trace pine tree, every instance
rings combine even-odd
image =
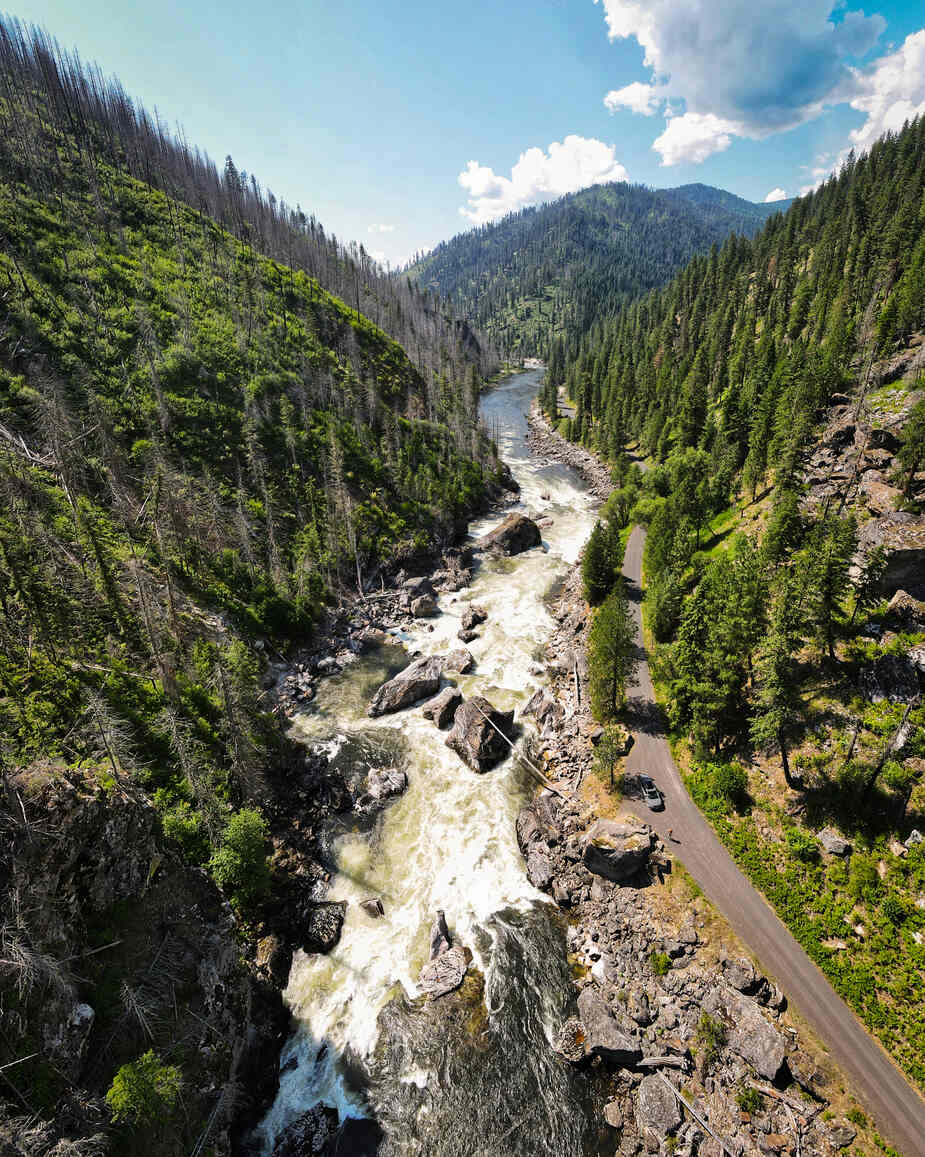
[[[594,614],[588,641],[588,657],[591,707],[596,718],[604,720],[613,719],[623,702],[626,686],[635,668],[636,634],[622,580],[610,593]]]

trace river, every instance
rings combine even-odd
[[[393,647],[384,655],[365,657],[321,685],[309,710],[295,721],[295,732],[311,747],[324,749],[349,779],[375,766],[400,766],[408,773],[409,789],[381,813],[374,827],[347,831],[334,845],[338,870],[327,898],[349,902],[340,943],[328,956],[296,953],[285,996],[298,1026],[280,1061],[298,1063],[282,1074],[278,1097],[259,1129],[267,1153],[285,1126],[318,1102],[337,1108],[342,1120],[378,1122],[357,1127],[350,1154],[376,1151],[375,1144],[358,1138],[375,1134],[380,1153],[405,1157],[472,1157],[476,1154],[575,1157],[596,1153],[587,1080],[564,1065],[548,1046],[566,1015],[572,992],[564,945],[564,925],[553,903],[528,883],[515,838],[515,817],[534,787],[514,757],[482,776],[472,772],[443,743],[445,734],[423,719],[419,708],[372,721],[365,708],[378,684],[406,661]],[[479,638],[468,644],[477,666],[457,681],[464,695],[480,692],[501,708],[521,708],[542,681],[542,653],[553,624],[545,601],[579,553],[594,524],[596,504],[572,469],[535,459],[526,446],[527,413],[544,371],[531,370],[509,378],[483,396],[482,411],[521,489],[521,510],[552,519],[541,550],[483,563],[468,590],[440,596],[440,617],[400,636],[408,650],[435,655],[459,646],[456,634],[468,603],[479,603],[489,614]],[[415,980],[428,955],[429,929],[436,909],[443,909],[455,941],[471,948],[474,958],[462,1000],[450,997],[421,1008]],[[360,908],[360,900],[381,896],[386,915],[375,921]],[[501,520],[497,514],[469,527],[475,537]]]

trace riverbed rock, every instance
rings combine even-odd
[[[346,911],[346,901],[322,901],[313,905],[308,915],[302,934],[302,947],[306,953],[326,953],[332,950],[339,941]]]
[[[637,1041],[627,1033],[623,1031],[598,990],[592,986],[583,990],[578,998],[578,1013],[586,1035],[585,1050],[588,1056],[600,1056],[620,1065],[633,1065],[641,1058],[642,1053]]]
[[[772,1081],[777,1077],[786,1056],[786,1041],[782,1034],[766,1020],[755,1003],[726,985],[722,984],[707,995],[703,1003],[704,1009],[712,1015],[721,1015],[728,1024],[727,1046],[749,1064],[765,1079]]]
[[[648,825],[600,819],[590,829],[585,839],[583,851],[583,861],[588,870],[609,880],[620,883],[628,879],[647,864],[654,844],[654,835]]]
[[[406,790],[408,782],[407,774],[402,770],[395,768],[386,768],[372,770],[367,777],[367,792],[375,801],[380,802],[401,794]]]
[[[416,618],[429,618],[436,617],[440,612],[436,601],[433,596],[424,594],[412,600],[410,606],[411,615]]]
[[[456,752],[470,768],[480,773],[487,771],[507,756],[510,747],[504,737],[511,739],[513,735],[513,710],[504,712],[497,709],[483,696],[475,696],[462,704],[457,710],[452,728],[445,741],[446,745]]]
[[[278,1138],[273,1150],[273,1157],[333,1157],[336,1151],[336,1143],[339,1124],[339,1116],[337,1110],[326,1105],[320,1104],[314,1106],[285,1129]]]
[[[457,674],[464,674],[469,672],[472,668],[474,664],[474,659],[470,651],[465,647],[461,647],[451,652],[446,658],[444,664],[444,670],[450,673]]]
[[[603,1115],[606,1123],[615,1129],[621,1129],[623,1125],[624,1121],[622,1110],[619,1102],[615,1100],[605,1103]]]
[[[464,643],[468,643],[479,637],[478,631],[473,628],[463,628],[457,632],[457,637]]]
[[[509,556],[518,554],[541,544],[541,531],[533,520],[522,514],[512,513],[507,516],[499,526],[481,538],[478,544],[483,548]]]
[[[424,705],[422,712],[424,717],[433,721],[439,729],[443,729],[451,723],[464,699],[458,688],[448,686],[439,692],[437,696]]]
[[[540,688],[533,695],[521,712],[522,717],[532,716],[541,731],[549,725],[554,726],[561,722],[564,717],[564,710],[546,688]]]
[[[369,717],[376,717],[406,708],[423,699],[433,695],[438,691],[443,667],[440,657],[430,656],[415,660],[396,676],[382,685],[376,693],[367,710]]]
[[[529,882],[539,890],[547,890],[551,885],[553,874],[553,866],[548,846],[541,842],[532,842],[529,847],[526,856],[526,872]]]
[[[486,610],[482,607],[473,603],[464,612],[461,618],[461,627],[465,630],[470,630],[475,628],[487,621],[488,615]]]
[[[407,595],[409,600],[425,596],[433,596],[435,592],[431,580],[426,576],[407,578],[402,584],[401,590]]]
[[[430,959],[433,960],[447,951],[452,947],[452,938],[447,926],[444,910],[437,910],[430,930]]]
[[[576,1064],[584,1060],[587,1035],[581,1020],[576,1017],[570,1017],[562,1026],[553,1044],[553,1049],[571,1063]]]
[[[456,946],[443,952],[423,966],[418,977],[418,985],[432,1000],[458,989],[465,978],[468,966],[467,954],[463,948]]]
[[[817,834],[817,839],[825,851],[833,855],[844,856],[849,854],[852,846],[850,842],[842,836],[832,827],[826,827]]]
[[[643,1078],[637,1091],[635,1111],[637,1127],[644,1136],[651,1137],[657,1142],[676,1132],[680,1128],[683,1119],[681,1110],[676,1097],[658,1075],[652,1074]]]
[[[371,897],[361,902],[360,907],[367,915],[374,919],[384,916],[384,907],[381,898],[377,897]]]

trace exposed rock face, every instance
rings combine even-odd
[[[454,718],[463,700],[461,692],[456,687],[446,687],[424,706],[422,713],[424,717],[433,721],[438,728],[442,729],[450,724]]]
[[[430,595],[422,595],[412,600],[410,608],[412,615],[416,618],[430,618],[435,617],[439,614],[439,610],[436,600]]]
[[[522,514],[512,513],[495,529],[482,537],[479,541],[480,547],[508,555],[515,555],[541,544],[541,531],[533,520]]]
[[[334,948],[339,941],[346,911],[346,901],[335,902],[331,901],[322,901],[313,906],[309,914],[303,933],[303,950],[310,953],[325,953]]]
[[[817,834],[817,838],[825,851],[831,854],[841,856],[849,854],[852,846],[850,842],[838,833],[834,828],[826,827]]]
[[[474,659],[470,651],[465,647],[461,647],[451,652],[446,658],[444,665],[444,670],[450,673],[464,674],[469,672],[474,665]]]
[[[328,1106],[320,1104],[315,1106],[286,1128],[278,1139],[273,1150],[273,1157],[335,1157],[339,1118],[337,1110]]]
[[[884,595],[890,595],[901,588],[918,598],[925,596],[925,517],[902,513],[896,513],[889,516],[873,519],[862,525],[859,534],[859,548],[866,553],[878,546],[883,546],[888,554],[887,566],[881,585]]]
[[[758,979],[755,968],[751,961],[746,958],[737,959],[727,959],[722,962],[723,977],[730,986],[741,992],[748,993],[757,989]]]
[[[532,715],[541,731],[548,726],[556,727],[564,718],[564,709],[552,696],[546,688],[540,688],[535,692],[522,711],[522,718]]]
[[[754,1002],[724,984],[706,996],[703,1007],[710,1013],[722,1015],[728,1023],[729,1029],[727,1041],[729,1048],[749,1064],[765,1079],[772,1081],[777,1077],[786,1056],[786,1042],[781,1033],[766,1020]]]
[[[640,1084],[637,1094],[635,1115],[638,1128],[643,1135],[653,1137],[656,1141],[660,1141],[677,1130],[682,1125],[682,1114],[676,1098],[659,1077],[654,1074],[644,1077]]]
[[[872,702],[888,701],[916,704],[920,701],[921,695],[915,665],[902,655],[886,654],[877,659],[873,665],[863,668],[859,677],[860,688],[865,697]]]
[[[461,705],[456,713],[453,726],[445,741],[446,745],[456,752],[470,768],[481,773],[488,770],[507,756],[510,747],[503,737],[513,738],[513,711],[502,712],[496,709],[488,700],[481,696],[476,696]]]
[[[528,879],[533,886],[541,890],[547,890],[552,882],[553,869],[548,847],[544,843],[535,842],[530,845],[526,857],[526,870]]]
[[[277,935],[271,934],[258,941],[257,948],[256,965],[271,981],[279,989],[285,988],[292,961],[292,949]]]
[[[407,775],[404,771],[396,768],[387,768],[385,769],[377,769],[369,773],[367,780],[367,791],[374,801],[380,802],[401,794],[406,790],[408,782]]]
[[[439,688],[442,671],[442,659],[433,656],[417,659],[396,676],[381,686],[368,707],[367,714],[371,717],[376,717],[406,708],[423,699],[435,694]]]
[[[648,826],[602,819],[594,824],[584,840],[583,861],[589,871],[618,883],[626,880],[647,864],[654,842],[654,835]]]
[[[887,609],[889,614],[906,622],[917,623],[925,623],[925,602],[914,598],[907,592],[901,589],[895,592],[888,605]]]
[[[586,1035],[585,1049],[588,1056],[601,1056],[619,1065],[632,1065],[641,1058],[642,1052],[636,1040],[622,1030],[597,989],[592,986],[584,989],[578,997],[578,1013]]]

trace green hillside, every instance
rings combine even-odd
[[[696,184],[675,190],[652,190],[622,182],[588,188],[547,205],[529,208],[451,239],[414,262],[406,272],[422,286],[441,295],[511,356],[549,355],[556,337],[572,343],[594,323],[612,315],[646,291],[666,281],[694,255],[725,239],[733,231],[751,236],[779,206],[756,205],[719,190]]]

